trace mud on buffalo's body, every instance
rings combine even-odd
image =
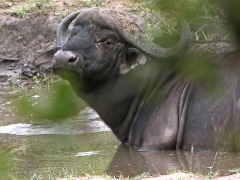
[[[104,121],[112,130],[121,142],[130,144],[140,151],[176,149],[184,149],[189,150],[192,146],[198,150],[216,150],[220,149],[233,150],[237,147],[240,122],[239,117],[240,99],[240,70],[239,51],[235,51],[215,60],[209,60],[213,66],[217,66],[217,75],[212,78],[214,81],[207,80],[197,81],[194,77],[184,78],[178,74],[179,69],[178,65],[190,62],[194,64],[197,60],[184,61],[188,58],[184,53],[190,44],[191,35],[190,30],[185,20],[175,13],[174,14],[182,28],[182,34],[178,44],[168,49],[160,47],[150,41],[144,36],[145,24],[141,18],[133,14],[114,11],[107,9],[101,9],[93,8],[79,11],[71,14],[62,21],[57,32],[57,39],[58,47],[54,56],[54,70],[62,77],[68,80],[78,95],[97,111]],[[217,90],[217,94],[210,94],[207,87],[216,81],[221,88]],[[70,22],[76,18],[75,22],[68,39],[67,31]],[[197,68],[189,71],[197,71]],[[205,73],[211,74],[211,70]]]

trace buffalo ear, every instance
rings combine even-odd
[[[34,67],[35,67],[41,70],[42,69],[46,69],[44,70],[51,69],[52,67],[54,58],[54,54],[61,48],[59,47],[55,47],[49,50],[45,51],[35,58],[33,62]]]
[[[126,57],[125,61],[120,64],[120,74],[124,74],[128,72],[132,69],[133,69],[138,65],[140,64],[141,65],[146,63],[147,59],[146,55],[144,53],[139,50],[135,48],[129,48],[126,52]]]

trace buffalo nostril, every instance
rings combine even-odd
[[[76,61],[77,59],[77,57],[76,56],[72,56],[68,59],[69,63],[72,63]]]
[[[62,66],[69,64],[67,63],[71,64],[77,61],[78,59],[78,58],[75,54],[70,51],[66,51],[60,50],[56,52],[54,56],[56,63]]]

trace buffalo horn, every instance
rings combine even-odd
[[[174,12],[172,12],[180,24],[182,29],[182,32],[181,37],[179,41],[175,46],[168,48],[164,48],[157,45],[148,39],[144,34],[140,34],[135,40],[136,41],[131,41],[135,46],[139,47],[142,51],[151,55],[157,57],[165,58],[171,56],[180,52],[190,45],[191,39],[191,31],[187,23],[178,13]],[[130,38],[131,39],[132,39],[131,35]]]
[[[180,52],[190,45],[191,39],[191,32],[190,28],[188,24],[182,16],[177,13],[172,11],[173,14],[180,24],[182,29],[182,32],[181,37],[179,41],[175,46],[168,48],[164,48],[158,47],[162,50],[158,51],[156,48],[156,52],[155,52],[157,56],[161,56],[161,52],[163,56],[163,57],[167,57],[178,53]]]
[[[58,27],[56,35],[57,42],[57,46],[60,47],[61,47],[67,42],[69,38],[67,32],[68,28],[70,24],[77,16],[81,11],[82,11],[84,10],[80,10],[75,12],[74,12],[70,14],[62,20]]]

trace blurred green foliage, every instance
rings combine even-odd
[[[212,3],[215,1],[211,1],[211,5],[210,2],[207,0],[152,0],[148,1],[140,0],[136,0],[134,1],[141,2],[148,2],[148,6],[151,10],[170,11],[172,10],[180,12],[190,13],[193,15],[202,14],[200,15],[207,16],[216,15],[217,12],[215,7],[216,3]]]
[[[12,160],[11,159],[7,154],[8,153],[6,153],[1,150],[0,151],[0,179],[4,179],[3,180],[7,178],[9,170],[12,168],[13,164]]]
[[[39,94],[40,98],[34,98],[34,96],[30,95],[24,95],[15,102],[17,109],[17,113],[22,116],[30,116],[36,119],[38,119],[42,120],[46,119],[54,121],[66,118],[74,115],[80,111],[85,105],[75,93],[69,85],[65,83],[59,83],[51,88],[51,90],[50,90],[45,93],[43,93]]]
[[[219,0],[152,0],[148,1],[144,0],[133,0],[136,2],[140,2],[152,11],[156,11],[161,14],[165,14],[167,19],[172,18],[172,16],[168,16],[171,14],[171,11],[175,11],[182,15],[186,19],[189,24],[193,34],[193,38],[198,41],[202,40],[206,41],[217,40],[232,40],[230,25],[229,17],[227,13],[227,7],[228,1],[227,3],[223,1]],[[178,27],[170,22],[161,21],[161,32],[159,32],[158,36],[164,36],[167,34],[173,34],[179,31]],[[236,6],[239,7],[239,5]]]
[[[221,94],[223,89],[222,88],[222,82],[220,78],[220,72],[221,68],[219,64],[215,61],[214,61],[213,57],[206,55],[202,54],[204,55],[197,55],[194,57],[187,58],[182,61],[180,61],[176,62],[177,72],[181,78],[182,79],[187,82],[190,82],[196,85],[200,85],[202,89],[202,91],[206,91],[206,95],[214,97],[219,97]]]
[[[232,24],[232,28],[236,38],[238,39],[236,40],[239,44],[240,40],[240,5],[239,0],[228,0],[230,1],[226,2],[225,3],[227,7],[227,13],[229,14],[229,18]],[[224,2],[223,0],[220,1]]]

